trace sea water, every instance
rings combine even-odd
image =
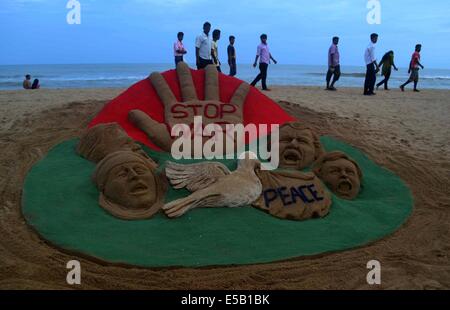
[[[32,80],[39,79],[42,88],[125,88],[147,77],[151,72],[168,70],[174,68],[174,64],[72,64],[68,65],[0,65],[0,90],[8,90],[21,89],[24,76],[28,74],[32,75]],[[326,66],[271,64],[268,71],[268,85],[288,85],[317,86],[324,87],[327,68]],[[420,71],[420,88],[445,89],[450,89],[450,69],[432,69],[426,68]],[[363,87],[365,72],[365,67],[347,66],[341,66],[342,75],[340,80],[336,83],[336,87]],[[258,68],[254,68],[249,64],[238,64],[236,77],[250,83],[259,72]],[[399,72],[392,70],[390,82],[390,88],[396,88],[408,79],[407,68],[399,68]],[[229,71],[229,67],[225,64],[221,69],[226,75]],[[378,74],[377,81],[381,81],[383,77]]]

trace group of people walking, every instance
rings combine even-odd
[[[211,41],[209,34],[211,30],[211,25],[209,22],[205,22],[203,26],[203,32],[195,38],[195,56],[197,69],[202,69],[211,64],[215,65],[218,71],[222,72],[221,67],[221,63],[219,59],[219,55],[218,42],[221,36],[221,31],[218,29],[213,30]],[[266,34],[262,34],[260,37],[261,42],[258,46],[253,68],[257,66],[259,60],[259,68],[260,72],[253,81],[251,85],[255,86],[261,80],[263,90],[270,91],[270,90],[267,86],[267,72],[269,64],[273,61],[276,65],[277,62],[270,53]],[[234,46],[236,37],[230,34],[229,39],[229,44],[227,48],[228,63],[230,70],[229,75],[234,76],[237,74],[236,51]],[[183,61],[183,57],[187,52],[182,41],[183,41],[184,36],[183,32],[179,32],[177,36],[177,40],[174,45],[175,66],[178,62]]]
[[[389,51],[384,55],[379,63],[377,63],[375,55],[375,46],[378,41],[378,34],[372,33],[370,37],[371,42],[365,51],[364,57],[366,65],[366,74],[364,88],[364,95],[375,95],[374,88],[375,88],[375,83],[377,88],[384,84],[384,89],[388,90],[388,83],[392,70],[392,66],[398,72],[398,68],[395,66],[394,59],[394,51]],[[410,61],[408,73],[410,75],[407,81],[400,86],[401,91],[404,91],[405,86],[414,81],[414,92],[420,92],[417,88],[419,77],[419,68],[425,69],[424,68],[420,61],[421,44],[416,44],[415,51],[412,56]],[[382,74],[385,78],[377,84],[376,83],[376,74],[380,71],[382,65]]]
[[[364,95],[375,95],[374,89],[384,85],[384,90],[389,90],[388,83],[393,69],[399,71],[394,61],[394,54],[393,50],[386,52],[378,63],[375,56],[375,48],[379,35],[373,32],[370,37],[370,43],[365,50],[364,57],[366,68],[366,72],[364,84]],[[212,40],[210,39],[211,23],[205,22],[203,26],[203,32],[195,38],[195,53],[197,69],[202,69],[211,64],[215,65],[218,71],[222,72],[219,58],[218,45],[221,35],[221,30],[215,29],[212,33]],[[251,83],[254,87],[261,80],[263,90],[269,91],[270,90],[267,86],[267,73],[269,65],[272,61],[276,64],[277,62],[270,52],[266,33],[260,36],[261,43],[257,47],[257,51],[253,67],[257,66],[259,60],[259,73]],[[332,43],[328,51],[328,70],[326,74],[326,90],[336,91],[335,84],[341,76],[339,47],[338,49],[339,37],[336,36],[332,38]],[[410,83],[414,82],[414,91],[418,92],[417,86],[419,79],[419,68],[424,68],[420,61],[421,44],[417,44],[411,59],[408,72],[410,75],[408,80],[399,87],[403,92],[405,87]],[[229,75],[234,77],[237,73],[235,42],[235,36],[230,35],[227,50],[228,62],[230,69]],[[177,40],[174,45],[175,64],[183,60],[183,56],[187,53],[182,41],[184,36],[183,32],[179,32],[177,36]],[[380,67],[383,80],[376,84],[376,74],[380,71]]]

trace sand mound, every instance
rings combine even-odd
[[[366,283],[366,263],[373,258],[382,263],[382,288],[450,288],[449,252],[450,248],[450,198],[447,191],[450,186],[448,158],[432,152],[425,154],[421,152],[406,151],[402,142],[388,139],[392,134],[381,128],[374,130],[364,121],[357,118],[342,118],[332,113],[316,112],[295,104],[280,103],[285,110],[314,128],[321,134],[330,135],[359,148],[377,163],[395,172],[411,187],[415,200],[415,210],[408,222],[395,234],[364,248],[329,255],[261,265],[191,269],[186,268],[154,269],[128,268],[102,265],[96,262],[66,254],[50,246],[27,226],[20,212],[22,185],[27,172],[51,147],[60,142],[80,135],[91,119],[103,107],[104,101],[83,101],[56,107],[16,121],[5,131],[0,132],[0,190],[1,194],[0,217],[0,288],[16,288],[55,289],[70,288],[66,283],[66,263],[72,259],[80,259],[82,271],[82,289],[276,289],[331,288],[341,289],[370,288]]]

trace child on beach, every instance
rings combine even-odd
[[[423,71],[424,67],[420,62],[420,54],[422,45],[421,44],[417,44],[415,48],[415,52],[413,53],[408,72],[410,75],[409,79],[403,84],[400,87],[401,91],[404,91],[404,87],[409,84],[409,83],[414,82],[414,91],[416,92],[420,92],[417,88],[418,83],[419,79],[419,66]]]
[[[384,88],[385,90],[389,90],[388,86],[388,82],[391,75],[391,71],[393,66],[395,71],[398,71],[398,69],[395,65],[394,60],[394,52],[392,51],[388,51],[383,57],[378,65],[380,68],[382,65],[382,74],[384,77],[384,79],[376,85],[377,91],[380,86],[384,84]]]

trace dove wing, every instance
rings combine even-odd
[[[205,188],[216,182],[220,178],[231,173],[229,169],[223,164],[216,162],[207,162],[192,164],[179,164],[168,161],[165,169],[166,175],[174,189],[186,188],[192,192]]]

